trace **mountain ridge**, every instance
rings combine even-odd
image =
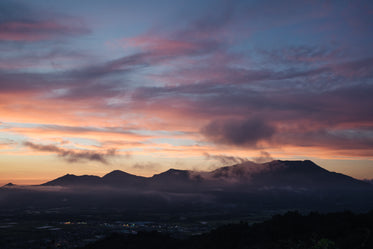
[[[252,162],[245,162],[230,166],[223,167],[207,172],[171,169],[149,177],[137,176],[119,170],[115,170],[103,176],[84,175],[80,176],[68,174],[40,185],[22,186],[5,186],[0,188],[0,197],[3,207],[13,208],[21,206],[27,207],[50,208],[64,207],[68,209],[76,210],[93,208],[94,210],[104,208],[110,210],[115,209],[132,210],[131,212],[173,212],[200,212],[225,214],[229,212],[245,213],[257,210],[281,210],[289,208],[324,210],[342,210],[347,209],[364,210],[373,207],[373,185],[342,174],[331,172],[310,161],[276,161],[260,164]]]
[[[262,187],[290,187],[301,188],[336,187],[340,188],[357,187],[365,187],[370,184],[343,174],[329,171],[309,160],[299,161],[291,161],[275,160],[270,162],[260,164],[249,161],[229,166],[225,166],[211,171],[206,172],[176,169],[171,169],[149,177],[138,176],[119,170],[114,170],[101,177],[92,175],[85,175],[79,176],[68,174],[40,185],[45,186],[80,186],[84,185],[89,186],[107,186],[125,188],[153,189],[172,190],[194,190],[198,187],[207,189],[212,187],[223,186],[245,186],[249,188]]]

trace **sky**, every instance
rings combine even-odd
[[[368,0],[339,1],[209,1],[179,0],[139,1],[97,1],[2,0],[0,7],[0,183],[38,184],[68,173],[102,175],[116,169],[139,175],[148,176],[173,168],[205,171],[246,161],[264,162],[274,160],[311,160],[329,170],[347,174],[360,179],[373,177],[373,2]]]

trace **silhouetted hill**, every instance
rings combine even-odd
[[[114,234],[106,238],[84,247],[84,249],[93,249],[104,248],[108,249],[131,248],[146,249],[150,248],[177,249],[242,249],[246,248],[267,249],[351,249],[368,249],[373,248],[373,212],[365,214],[354,214],[350,212],[323,214],[313,212],[305,216],[301,215],[297,212],[289,212],[283,215],[275,215],[270,220],[252,225],[242,222],[238,224],[225,225],[208,233],[183,239],[176,239],[164,234],[153,232],[140,232],[136,235],[126,235]]]

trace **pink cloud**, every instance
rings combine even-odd
[[[147,51],[166,54],[175,54],[186,53],[198,49],[197,45],[190,42],[184,41],[175,40],[149,35],[140,36],[131,38],[126,38],[122,39],[124,47],[138,47]]]

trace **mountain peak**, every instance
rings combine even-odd
[[[102,178],[106,179],[107,178],[123,177],[129,176],[136,177],[138,177],[132,174],[129,174],[129,173],[119,170],[114,170],[109,173],[103,176]]]
[[[296,163],[309,164],[316,165],[313,161],[309,160],[274,160],[266,163],[291,163],[295,164]],[[266,164],[265,162],[264,164]]]
[[[172,169],[170,169],[163,173],[166,173],[175,175],[182,174],[188,172],[188,170],[183,170],[171,168]]]
[[[16,186],[16,185],[10,182],[2,186],[5,187],[11,187]]]
[[[163,181],[164,184],[172,182],[179,184],[183,182],[185,180],[189,181],[190,179],[190,171],[186,170],[174,169],[172,168],[168,170],[159,174],[156,174],[151,177],[152,181]]]
[[[145,184],[146,178],[141,176],[137,176],[120,170],[115,170],[105,175],[101,178],[101,181],[104,185],[118,187],[123,187],[140,188]]]
[[[87,175],[77,176],[73,174],[66,174],[66,175],[45,183],[41,185],[48,186],[62,186],[79,185],[83,185],[98,184],[100,177],[91,175]]]
[[[105,175],[105,176],[110,175],[114,175],[126,173],[126,172],[119,170],[114,170],[112,171]]]
[[[296,167],[311,167],[322,168],[313,162],[314,161],[308,160],[273,160],[273,161],[265,163],[262,164],[265,165],[269,165],[283,167],[281,166]]]
[[[171,168],[171,169],[168,170],[164,172],[157,174],[153,175],[153,179],[155,176],[156,178],[159,177],[163,177],[168,176],[166,177],[179,176],[189,176],[190,171],[188,170],[183,170]]]
[[[306,175],[322,173],[326,173],[329,172],[329,171],[319,166],[310,160],[296,160],[292,161],[288,160],[274,160],[274,161],[262,164],[265,166],[267,170],[273,171],[280,172],[280,171],[288,174],[293,173],[298,173]]]

